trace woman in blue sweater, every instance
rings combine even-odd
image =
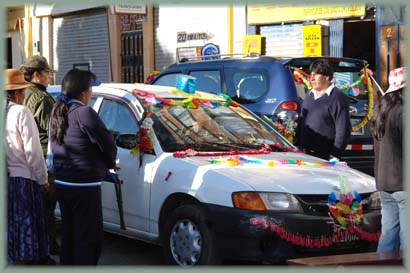
[[[103,238],[101,192],[101,184],[107,171],[115,166],[115,162],[117,150],[113,136],[107,129],[98,115],[88,104],[92,95],[92,86],[100,85],[95,75],[88,71],[72,69],[64,77],[62,83],[62,90],[53,108],[50,126],[51,149],[53,153],[53,169],[55,176],[55,185],[56,195],[61,212],[62,220],[62,244],[60,258],[60,263],[64,265],[96,265],[100,256]]]

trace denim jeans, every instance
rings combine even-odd
[[[405,192],[401,191],[390,193],[380,191],[381,204],[382,210],[381,209],[382,219],[382,232],[381,236],[379,240],[377,252],[382,252],[396,250],[404,250],[404,238],[405,212],[404,214],[405,206]]]

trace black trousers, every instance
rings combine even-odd
[[[67,186],[56,183],[55,188],[56,196],[59,203],[62,219],[62,241],[60,257],[60,265],[97,265],[101,253],[103,238],[102,216],[101,193],[101,186]]]

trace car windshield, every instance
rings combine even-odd
[[[269,145],[273,151],[288,151],[294,148],[273,129],[269,126],[265,124],[262,120],[241,107],[224,106],[212,107],[201,105],[195,109],[190,108],[180,105],[167,105],[163,104],[155,105],[149,105],[143,101],[144,106],[150,112],[154,131],[161,145],[165,152],[174,152],[189,149],[193,149],[197,151],[224,151],[235,150],[239,151],[260,149]]]

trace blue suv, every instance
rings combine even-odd
[[[157,85],[176,86],[179,75],[183,74],[192,76],[196,78],[196,89],[217,94],[221,92],[227,94],[234,100],[242,104],[255,113],[259,115],[265,115],[273,119],[292,120],[297,120],[300,106],[300,101],[298,97],[296,88],[291,71],[282,64],[282,60],[276,58],[264,56],[256,57],[230,58],[215,60],[207,60],[203,61],[178,63],[171,65],[164,70],[153,80],[152,84]]]

